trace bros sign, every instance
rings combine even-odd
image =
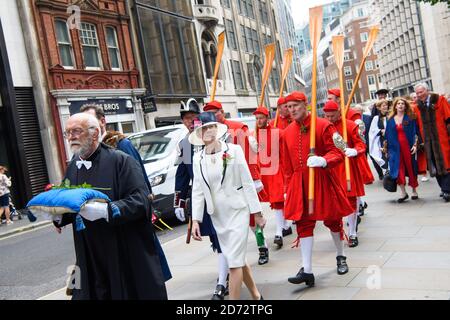
[[[77,101],[71,101],[70,103],[69,110],[71,115],[80,112],[81,107],[88,104],[92,104],[100,106],[103,108],[105,115],[129,114],[134,112],[133,107],[131,100],[125,99],[87,99],[89,100]]]

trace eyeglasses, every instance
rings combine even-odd
[[[77,128],[69,130],[65,130],[63,133],[64,138],[68,139],[71,135],[74,136],[78,136],[85,132],[87,130],[95,128],[96,127],[90,127],[85,130],[86,129]]]

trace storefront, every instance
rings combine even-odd
[[[42,191],[48,182],[48,176],[42,144],[38,119],[31,81],[25,74],[24,69],[29,64],[20,59],[20,54],[8,59],[15,52],[7,52],[12,50],[11,41],[6,42],[2,24],[3,20],[0,16],[0,164],[8,168],[8,174],[12,179],[11,195],[17,208],[23,208],[32,196]],[[16,28],[17,25],[9,24],[8,28]]]
[[[83,105],[88,104],[93,104],[101,106],[105,113],[107,125],[107,130],[121,131],[126,135],[145,130],[144,116],[140,97],[145,93],[145,89],[119,89],[111,90],[107,89],[89,90],[77,90],[68,89],[64,90],[55,90],[51,91],[52,96],[54,97],[59,111],[61,126],[64,129],[67,119],[72,115],[78,112]],[[68,146],[66,141],[66,153],[70,159],[70,154]]]

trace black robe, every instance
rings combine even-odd
[[[112,214],[111,205],[108,206],[109,222],[104,219],[89,221],[76,214],[64,214],[59,227],[72,223],[77,264],[80,271],[80,286],[75,286],[73,293],[73,300],[120,299],[149,299],[154,300],[167,299],[167,294],[158,254],[155,247],[153,226],[147,214],[150,204],[147,197],[148,189],[143,179],[141,170],[134,159],[122,152],[114,150],[102,144],[87,161],[92,161],[92,167],[87,171],[84,165],[79,170],[76,165],[77,158],[72,160],[67,169],[65,179],[69,179],[71,185],[80,185],[86,182],[96,188],[109,188],[109,190],[99,190],[107,195],[120,210],[120,215]],[[73,279],[79,278],[74,274]]]

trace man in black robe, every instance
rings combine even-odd
[[[73,223],[73,228],[77,267],[74,276],[73,300],[86,299],[168,299],[158,254],[155,247],[153,226],[147,214],[149,210],[148,189],[142,177],[141,170],[136,161],[126,154],[116,151],[99,142],[100,130],[97,119],[90,114],[76,114],[67,120],[65,134],[74,156],[67,169],[65,177],[73,185],[90,184],[94,188],[99,188],[113,201],[107,204],[88,202],[78,214],[64,214],[56,226],[60,227]]]

